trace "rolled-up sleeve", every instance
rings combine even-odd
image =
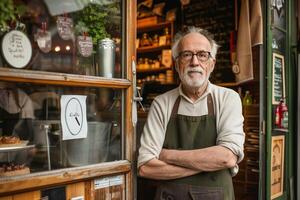
[[[218,121],[218,131],[217,144],[225,147],[231,150],[238,158],[237,163],[241,162],[244,156],[244,151],[243,153],[244,147],[245,135],[243,130],[243,126],[244,118],[242,114],[242,106],[240,96],[235,92],[232,91],[225,95],[222,100],[224,102],[220,106],[220,112]],[[238,164],[231,170],[233,177],[238,171]]]
[[[156,101],[158,100],[154,100],[150,108],[148,115],[147,120],[143,129],[143,132],[141,136],[140,143],[141,145],[139,149],[138,162],[138,167],[142,166],[144,164],[154,158],[158,158],[162,148],[164,140],[165,134],[164,120],[164,116],[161,110],[162,110],[162,105],[161,105]]]

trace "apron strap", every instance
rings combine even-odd
[[[172,110],[171,117],[177,116],[176,115],[178,112],[178,110],[181,98],[180,95],[179,95],[175,102],[175,103]]]
[[[207,101],[208,115],[213,116],[214,116],[214,107],[212,97],[210,93],[209,93],[207,97]]]

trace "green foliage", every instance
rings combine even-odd
[[[19,18],[25,13],[25,6],[21,4],[19,5],[14,5],[13,0],[0,0],[0,34],[9,30],[9,26],[11,22],[14,22]]]
[[[87,30],[88,30],[88,34],[92,37],[94,45],[95,43],[96,45],[98,41],[107,37],[110,37],[106,30],[106,26],[108,21],[108,12],[104,10],[103,9],[101,5],[95,4],[89,4],[89,5],[79,12],[74,15],[76,25],[75,27],[77,32],[81,33]]]

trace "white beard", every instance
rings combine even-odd
[[[179,73],[179,76],[181,80],[182,84],[192,88],[198,88],[202,86],[202,85],[208,81],[210,73],[207,74],[207,76],[204,76],[204,70],[201,68],[200,67],[194,68],[186,67],[183,73]],[[188,73],[191,71],[196,71],[202,74],[202,77],[200,78],[191,78]]]

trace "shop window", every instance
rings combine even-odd
[[[121,89],[93,88],[63,87],[12,83],[4,82],[0,82],[0,133],[1,137],[0,152],[0,168],[9,171],[17,170],[18,167],[29,169],[26,173],[31,173],[64,168],[81,166],[123,159],[122,156],[122,117],[123,93]],[[85,132],[86,136],[79,138],[75,138],[80,134],[85,135],[81,132]]]
[[[15,1],[11,0],[13,7],[8,15],[13,17],[4,20],[4,26],[1,19],[0,34],[7,42],[2,45],[3,58],[0,57],[0,67],[17,68],[40,71],[59,72],[64,73],[106,77],[111,78],[121,78],[122,71],[121,69],[122,47],[121,43],[122,31],[122,3],[120,0],[112,1],[72,1],[46,0],[42,1],[36,0],[27,0]]]

